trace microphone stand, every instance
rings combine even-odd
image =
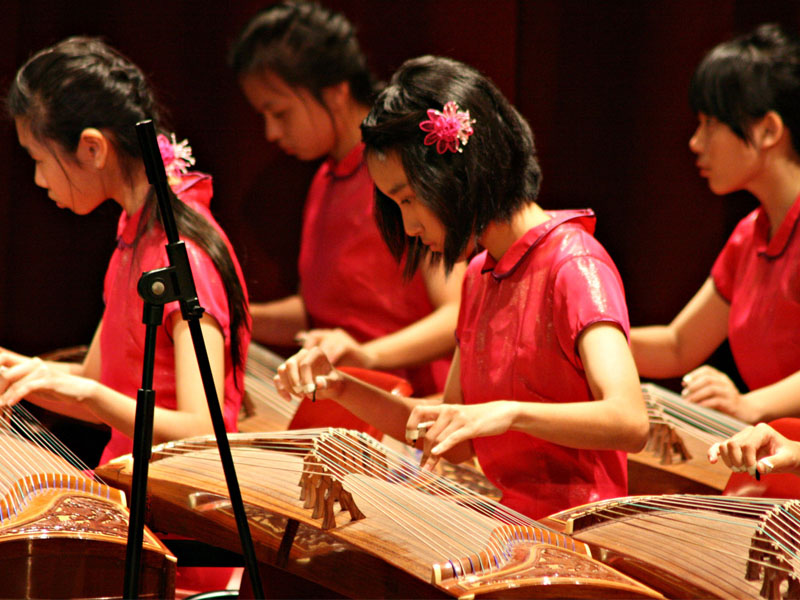
[[[170,266],[143,273],[138,284],[138,291],[144,302],[143,321],[146,327],[142,381],[142,388],[138,390],[133,441],[133,468],[131,488],[130,518],[126,551],[124,598],[138,598],[147,478],[152,445],[155,392],[152,388],[157,327],[162,323],[164,304],[179,300],[182,316],[188,323],[201,375],[230,498],[242,546],[246,569],[250,576],[255,598],[264,598],[253,544],[210,365],[199,321],[204,311],[199,303],[184,242],[180,241],[171,206],[166,174],[158,147],[155,130],[151,119],[136,124],[137,133],[149,182],[155,188],[167,241],[166,248]]]

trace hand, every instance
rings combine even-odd
[[[716,369],[707,365],[703,365],[683,377],[682,383],[683,387],[682,396],[689,401],[705,407],[717,410],[747,422],[754,422],[744,395],[742,395],[727,375]]]
[[[81,402],[91,395],[96,382],[90,379],[70,374],[36,357],[30,358],[11,353],[3,352],[0,356],[0,406],[12,406],[26,397],[37,396],[50,400]]]
[[[291,400],[292,396],[335,399],[339,394],[343,380],[342,374],[334,368],[325,353],[320,348],[316,347],[309,350],[303,349],[288,359],[278,367],[274,380],[278,393],[287,400]]]
[[[766,474],[772,472],[793,472],[800,473],[800,443],[789,440],[765,423],[760,424],[746,428],[725,441],[713,444],[708,450],[708,459],[712,464],[717,462],[720,457],[732,471],[741,472],[748,471],[752,476],[757,472]]]
[[[475,438],[502,434],[508,431],[513,421],[516,403],[508,401],[497,401],[472,405],[454,404],[418,405],[413,409],[406,426],[406,439],[409,444],[415,445],[419,438],[423,439],[423,452],[420,464],[423,469],[432,470],[443,454],[461,442]]]
[[[298,333],[297,338],[304,349],[319,348],[327,355],[332,364],[372,368],[376,359],[366,351],[363,345],[359,343],[342,328],[335,329],[315,329]]]

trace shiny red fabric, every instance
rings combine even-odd
[[[770,225],[766,212],[760,206],[738,224],[714,264],[711,274],[717,290],[730,304],[728,337],[732,353],[740,375],[751,390],[770,385],[800,370],[800,259],[800,234],[797,230],[800,217],[800,198],[797,198],[773,238],[769,237]]]
[[[373,214],[374,186],[367,170],[363,155],[363,145],[359,145],[339,162],[327,160],[317,172],[310,188],[305,208],[299,268],[302,297],[313,328],[343,328],[359,342],[364,342],[399,330],[417,321],[433,311],[422,276],[418,273],[409,283],[403,279],[402,268],[391,255],[378,230]],[[394,373],[410,382],[416,395],[432,394],[443,389],[451,359],[442,359],[417,368],[399,370]],[[350,414],[334,404],[328,408],[317,406],[301,408],[302,414],[316,413],[315,426],[349,426]],[[355,420],[353,428],[364,429],[363,422]]]
[[[141,273],[170,265],[165,251],[166,237],[161,229],[150,231],[138,241],[135,254],[132,246],[141,215],[141,211],[130,217],[124,211],[119,220],[117,247],[111,258],[104,282],[105,307],[100,342],[102,360],[100,382],[134,399],[141,386],[145,336],[145,326],[143,322],[143,302],[136,289]],[[214,318],[222,329],[225,339],[225,393],[223,413],[227,431],[235,431],[244,387],[242,368],[234,372],[230,351],[230,319],[227,298],[220,276],[208,255],[189,239],[185,241],[199,302],[207,314]],[[156,406],[172,409],[177,408],[173,340],[165,324],[157,330],[153,385],[156,395]],[[173,188],[180,199],[204,216],[225,240],[242,286],[246,289],[243,276],[234,252],[223,231],[212,217],[209,206],[213,192],[211,177],[200,173],[189,173]],[[114,428],[101,458],[101,464],[132,450],[132,440]],[[170,315],[179,309],[178,302],[164,306],[163,324],[168,323]],[[240,331],[240,344],[245,358],[250,339],[248,332]]]
[[[529,402],[577,402],[593,400],[577,350],[577,339],[588,326],[601,321],[614,323],[628,336],[629,324],[622,282],[612,260],[592,235],[595,217],[590,210],[549,212],[551,219],[527,232],[497,262],[485,251],[471,261],[465,277],[457,334],[459,346],[462,394],[466,405],[506,399]],[[482,469],[503,494],[502,503],[533,518],[540,518],[569,507],[627,494],[626,453],[577,449],[554,444],[520,432],[511,432],[472,440]]]

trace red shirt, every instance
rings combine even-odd
[[[628,336],[629,323],[621,278],[607,253],[593,236],[594,216],[590,210],[549,212],[551,219],[525,233],[497,262],[485,251],[472,260],[465,276],[457,333],[460,352],[462,394],[466,405],[506,399],[530,402],[580,402],[593,400],[577,350],[577,339],[588,326],[601,321],[617,324]],[[617,451],[576,449],[554,444],[520,432],[508,432],[502,435],[472,439],[484,474],[503,492],[502,503],[531,517],[540,518],[569,507],[627,494],[626,453]]]
[[[429,299],[423,277],[418,272],[411,281],[404,281],[402,268],[391,254],[381,236],[374,217],[374,184],[368,172],[363,155],[364,145],[360,144],[338,163],[330,159],[323,163],[313,179],[306,201],[299,266],[301,294],[313,328],[342,328],[361,343],[395,332],[419,320],[432,312],[434,308]],[[394,372],[410,382],[416,395],[421,396],[441,391],[444,387],[450,362],[449,357],[418,367]],[[312,408],[318,418],[313,422],[303,421],[302,426],[351,426],[346,422],[331,420],[318,405]],[[300,407],[304,414],[312,407]],[[335,402],[330,409],[337,411]],[[352,426],[363,429],[360,423]]]
[[[800,218],[800,197],[794,202],[772,240],[769,235],[770,225],[766,212],[760,206],[738,224],[714,264],[711,274],[717,290],[730,305],[728,325],[728,337],[732,353],[739,372],[748,387],[753,390],[775,383],[800,370],[800,236],[797,225]]]
[[[104,282],[105,305],[100,343],[102,361],[100,383],[134,399],[142,385],[142,369],[146,328],[143,322],[143,302],[137,291],[138,280],[143,272],[168,266],[169,262],[165,251],[166,237],[161,227],[152,229],[141,237],[134,252],[133,244],[142,210],[129,217],[124,211],[119,219],[117,247],[111,258]],[[244,386],[242,369],[233,370],[230,351],[230,318],[226,293],[219,274],[208,255],[190,240],[184,239],[200,305],[216,320],[223,332],[225,340],[225,393],[223,414],[227,431],[236,431],[236,423]],[[157,330],[153,384],[157,407],[177,409],[173,340],[165,324]],[[209,206],[213,191],[211,177],[200,173],[189,173],[173,189],[180,198],[209,221],[226,242],[243,288],[245,284],[239,265],[229,241],[210,213]],[[114,428],[111,438],[102,455],[101,464],[132,450],[132,440]],[[177,301],[164,306],[163,324],[168,323],[171,313],[180,310]],[[249,332],[240,329],[239,338],[244,358],[249,344]]]

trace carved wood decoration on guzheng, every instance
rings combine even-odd
[[[714,443],[727,438],[747,426],[744,422],[714,410],[686,401],[678,394],[652,383],[644,383],[641,388],[650,419],[650,434],[647,446],[642,452],[629,455],[629,493],[633,495],[660,493],[696,493],[703,494],[720,493],[725,488],[730,472],[721,462],[712,466],[706,459],[708,448]]]
[[[20,404],[4,410],[0,419],[0,582],[0,597],[19,598],[49,598],[122,597],[127,537],[128,514],[123,493],[88,475],[85,466],[35,420]],[[175,559],[149,531],[145,535],[141,596],[158,598],[171,595],[174,589]]]
[[[335,592],[355,597],[439,597],[443,596],[540,597],[661,597],[658,593],[592,558],[587,546],[510,510],[448,479],[421,469],[412,461],[362,433],[348,430],[328,429],[229,435],[259,559],[318,583]],[[225,487],[212,439],[200,438],[155,447],[148,486],[153,528],[196,538],[236,551],[235,526],[225,500]],[[130,479],[130,464],[117,460],[103,468],[103,474],[125,485]]]
[[[761,598],[772,599],[800,597],[800,500],[788,500],[707,496],[676,495],[631,497],[590,504],[554,515],[547,520],[592,547],[595,555],[607,563],[671,597],[684,598]]]

